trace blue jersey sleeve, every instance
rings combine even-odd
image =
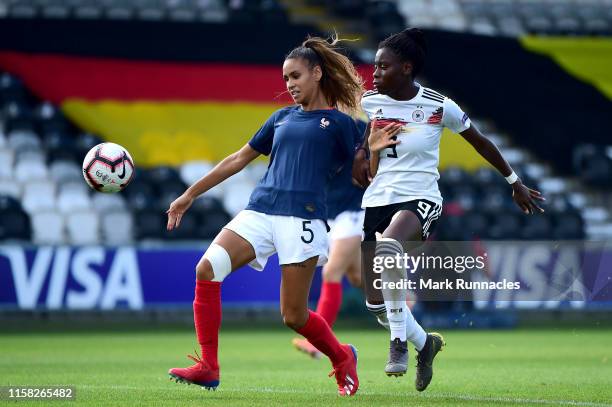
[[[273,140],[274,138],[275,122],[278,115],[278,110],[269,118],[253,136],[248,143],[253,149],[266,156],[270,154],[272,150]]]
[[[354,151],[360,143],[361,137],[361,133],[358,128],[355,122],[352,118],[348,118],[345,122],[341,136],[339,142],[339,150],[343,157],[343,160],[352,160],[354,155]]]

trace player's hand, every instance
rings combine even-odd
[[[370,183],[372,179],[370,168],[370,164],[366,152],[362,147],[356,153],[354,158],[352,170],[353,183],[365,189]]]
[[[194,199],[186,194],[183,194],[176,199],[171,203],[169,208],[166,212],[168,215],[167,231],[171,231],[175,228],[179,227],[182,217],[192,204]]]
[[[369,148],[372,153],[376,153],[386,148],[400,143],[396,136],[401,130],[403,125],[399,123],[391,123],[383,128],[377,126],[376,120],[371,122],[370,134],[368,140]]]
[[[529,188],[522,184],[520,179],[511,185],[513,191],[512,196],[514,201],[524,213],[528,214],[532,214],[536,212],[544,213],[544,210],[538,204],[537,202],[546,200],[539,191]]]

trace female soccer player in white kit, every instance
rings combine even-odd
[[[442,198],[437,184],[440,140],[444,126],[462,136],[511,183],[514,202],[525,212],[543,211],[535,202],[544,199],[539,192],[525,187],[494,144],[479,132],[455,102],[438,92],[413,82],[423,67],[426,49],[423,33],[417,29],[407,29],[389,37],[380,43],[376,54],[373,78],[374,90],[365,93],[362,98],[362,107],[370,119],[370,133],[367,146],[357,153],[353,169],[353,177],[363,185],[370,183],[364,195],[362,205],[366,210],[364,225],[364,242],[375,242],[377,231],[383,238],[376,243],[375,256],[392,257],[405,253],[402,243],[412,242],[408,251],[416,247],[429,236],[442,212]],[[373,287],[374,274],[369,266],[364,271],[364,283],[368,309],[391,331],[389,359],[384,371],[390,376],[403,375],[407,370],[408,340],[417,350],[416,389],[422,392],[429,384],[433,375],[432,362],[444,344],[442,336],[436,333],[427,334],[414,318],[406,305],[407,289],[382,290],[382,294]],[[382,282],[398,282],[407,277],[404,267],[393,267],[382,272]],[[369,162],[365,157],[369,151]]]
[[[215,388],[219,385],[218,336],[221,319],[221,282],[230,272],[248,264],[259,270],[263,269],[269,256],[277,252],[282,273],[280,303],[284,323],[306,338],[331,360],[340,396],[354,395],[359,387],[356,350],[352,345],[340,344],[323,318],[307,308],[308,293],[317,263],[325,263],[328,251],[326,193],[327,180],[343,166],[351,166],[359,134],[353,119],[336,108],[348,111],[357,109],[362,89],[362,80],[349,60],[325,40],[311,37],[289,53],[283,64],[283,76],[288,90],[297,105],[281,109],[274,113],[243,148],[226,158],[172,203],[168,211],[168,230],[179,226],[181,218],[195,198],[239,171],[261,154],[270,155],[270,163],[267,171],[251,195],[247,208],[239,213],[217,236],[196,267],[196,284],[194,306],[195,329],[203,354],[201,359],[189,356],[197,363],[191,367],[170,369],[169,374],[178,381],[193,383],[209,388]]]

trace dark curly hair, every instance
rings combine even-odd
[[[413,66],[412,76],[415,77],[420,74],[424,66],[427,49],[424,33],[419,28],[409,28],[397,33],[391,35],[379,43],[378,49],[387,48],[394,52],[403,62],[411,62]]]

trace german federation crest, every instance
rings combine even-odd
[[[423,110],[419,109],[415,110],[414,110],[412,114],[412,118],[414,122],[420,122],[424,120],[424,118],[425,114],[424,114]]]

